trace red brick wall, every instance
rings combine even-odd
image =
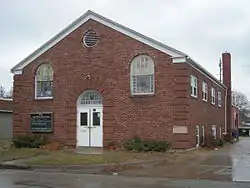
[[[0,99],[0,112],[1,110],[6,111],[12,111],[13,109],[13,101],[8,99]]]
[[[172,58],[161,52],[94,21],[89,21],[80,27],[35,60],[23,69],[23,75],[14,75],[14,111],[13,115],[14,131],[14,135],[26,133],[30,133],[30,113],[41,112],[53,112],[54,122],[54,130],[53,137],[60,140],[69,146],[76,146],[76,102],[81,93],[87,89],[95,89],[100,91],[103,97],[103,120],[104,144],[112,140],[119,142],[135,135],[139,135],[144,138],[154,138],[168,140],[173,142],[174,147],[183,148],[195,147],[195,125],[206,123],[210,130],[212,124],[223,124],[223,108],[214,107],[210,103],[204,104],[201,100],[201,92],[199,91],[199,99],[190,99],[190,82],[189,77],[191,73],[198,77],[199,87],[201,89],[200,83],[202,76],[191,68],[186,64],[172,64]],[[130,77],[129,73],[130,69],[129,62],[137,55],[142,53],[147,54],[154,60],[155,66],[155,96],[130,97]],[[52,65],[54,72],[54,80],[53,84],[54,100],[35,100],[34,83],[35,72],[38,65],[46,61]],[[98,33],[100,40],[98,44],[91,49],[84,47],[81,41],[84,33],[89,29],[93,29]],[[173,125],[178,126],[189,126],[187,134],[173,134]],[[90,74],[90,79],[86,80],[83,78],[85,74]],[[211,83],[207,81],[210,88]]]
[[[225,128],[225,89],[224,89],[213,82],[195,69],[191,67],[189,69],[189,73],[190,75],[194,75],[197,79],[198,83],[198,96],[199,97],[195,98],[190,95],[191,92],[189,87],[189,116],[188,121],[190,129],[189,133],[191,138],[190,147],[195,147],[196,145],[196,126],[199,125],[200,127],[200,139],[202,135],[202,126],[205,126],[205,142],[210,136],[211,138],[212,125],[216,125],[217,129],[217,138],[219,138],[219,134],[220,126],[222,127],[222,133],[224,132]],[[202,96],[202,83],[203,81],[207,83],[208,87],[208,100],[207,102],[203,101]],[[211,87],[215,88],[215,104],[214,106],[211,102]],[[218,92],[219,90],[222,94],[222,106],[218,108]],[[190,83],[190,79],[189,77],[189,81]]]
[[[54,113],[54,133],[53,137],[59,139],[69,146],[75,146],[76,142],[76,102],[80,94],[87,89],[94,89],[102,91],[104,111],[103,121],[104,129],[104,141],[105,143],[112,139],[119,141],[133,136],[137,134],[146,137],[171,140],[173,120],[171,105],[172,99],[175,95],[173,91],[173,73],[172,59],[167,55],[94,21],[89,21],[80,27],[38,58],[24,69],[22,75],[16,75],[14,78],[14,134],[20,134],[30,132],[30,122],[29,117],[30,113],[45,111]],[[130,69],[129,63],[134,57],[141,53],[146,53],[155,61],[155,96],[130,97],[130,77],[129,73]],[[37,66],[44,61],[48,62],[52,65],[54,72],[54,100],[34,100],[34,77]],[[84,32],[92,28],[100,35],[100,42],[92,49],[88,49],[81,43]],[[90,80],[85,80],[83,75],[90,74]]]

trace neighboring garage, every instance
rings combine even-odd
[[[12,99],[4,99],[0,98],[0,139],[12,138],[13,133],[12,124],[12,119],[13,103]]]

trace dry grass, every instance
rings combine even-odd
[[[9,148],[9,149],[1,151],[0,152],[0,162],[13,160],[18,159],[23,159],[37,156],[42,155],[48,154],[50,153],[44,150],[39,149],[23,148],[15,149],[17,148]]]
[[[43,156],[34,158],[28,161],[27,164],[34,165],[74,165],[93,164],[100,164],[111,163],[130,162],[141,161],[150,160],[154,160],[162,158],[174,158],[176,154],[164,153],[143,153],[121,152],[115,152],[107,151],[102,154],[92,155],[84,155],[66,152],[54,152],[47,156]]]

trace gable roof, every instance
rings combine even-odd
[[[22,71],[22,69],[52,47],[68,35],[80,26],[89,20],[92,19],[105,25],[137,40],[148,45],[165,53],[168,54],[173,57],[183,57],[187,56],[186,54],[162,43],[146,36],[135,31],[122,25],[102,16],[94,12],[89,10],[84,14],[73,22],[52,38],[24,59],[19,63],[12,68],[11,71],[13,73],[16,71]]]
[[[169,55],[173,58],[184,58],[189,65],[198,70],[202,73],[207,76],[217,84],[226,89],[226,86],[217,79],[210,73],[200,65],[196,62],[192,60],[188,61],[190,59],[188,55],[178,50],[171,47],[151,38],[146,36],[131,29],[109,19],[98,14],[90,10],[89,10],[73,22],[44,44],[12,68],[10,72],[17,74],[22,74],[22,69],[29,64],[56,44],[87,21],[91,19],[103,24],[108,27],[109,27],[126,35],[145,44],[165,53]]]

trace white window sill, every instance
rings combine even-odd
[[[215,105],[215,103],[210,103],[213,105]]]
[[[196,98],[197,98],[197,95],[192,95],[191,93],[191,97]]]
[[[219,105],[217,106],[221,108],[223,106]]]
[[[156,94],[154,93],[132,93],[131,95],[132,97],[141,96],[152,96]]]
[[[205,102],[207,102],[207,99],[201,99]]]
[[[39,100],[49,100],[54,98],[52,97],[37,97],[34,99]]]

